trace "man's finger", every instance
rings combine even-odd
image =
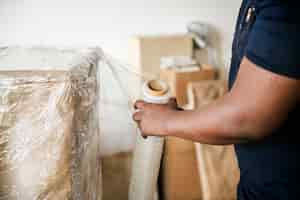
[[[146,103],[142,100],[137,100],[134,105],[134,108],[137,109],[143,109]]]
[[[141,121],[142,117],[142,112],[140,111],[136,112],[133,114],[133,120],[137,122]]]
[[[138,122],[137,124],[138,128],[140,131],[139,132],[141,136],[145,139],[147,139],[147,135],[144,135],[143,131],[142,133],[142,128],[140,123]]]
[[[143,134],[141,131],[141,136],[145,139],[147,139],[148,136]]]

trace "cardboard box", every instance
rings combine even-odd
[[[103,194],[102,199],[105,200],[128,200],[129,188],[131,173],[132,157],[132,153],[130,152],[121,152],[123,153],[119,153],[108,156],[104,156],[101,158],[102,162],[102,168]]]
[[[192,82],[188,84],[187,88],[188,98],[188,102],[189,106],[193,109],[200,109],[205,108],[205,106],[211,103],[216,99],[224,95],[227,90],[228,90],[226,81],[222,80],[208,80],[206,81]]]
[[[233,145],[225,146],[211,145],[195,143],[198,163],[198,167],[201,187],[202,195],[202,200],[233,200],[237,199],[237,185],[239,181],[239,171]]]
[[[207,67],[214,66],[218,68],[217,75],[217,79],[221,80],[225,80],[228,79],[229,72],[228,69],[229,69],[228,64],[230,63],[224,63],[223,59],[219,56],[216,55],[222,55],[220,54],[214,54],[216,53],[220,51],[221,50],[214,49],[210,49],[204,48],[206,49],[195,49],[194,52],[193,58],[199,63],[201,63],[203,67],[203,69]],[[208,52],[212,50],[217,50],[217,52]]]
[[[214,200],[218,199],[223,200],[232,200],[236,199],[237,186],[239,179],[239,171],[235,154],[234,149],[232,145],[225,146],[209,145],[205,144],[195,143],[199,174],[202,196],[201,194],[203,200]],[[220,80],[213,81],[208,81],[194,82],[189,84],[188,89],[189,96],[192,103],[194,109],[200,110],[204,108],[218,98],[224,95],[227,90],[227,86],[226,81]]]
[[[201,190],[199,176],[197,168],[197,163],[194,144],[193,142],[177,138],[171,137],[167,137],[165,143],[165,148],[162,165],[161,174],[162,196],[164,200],[201,200]]]
[[[195,82],[205,80],[214,80],[216,77],[216,70],[212,68],[210,69],[201,69],[199,66],[199,69],[193,70],[188,70],[166,69],[162,69],[160,73],[160,78],[165,81],[169,83],[171,90],[172,95],[177,99],[178,104],[182,107],[188,104],[187,89],[188,84],[191,82]]]
[[[152,76],[158,76],[160,71],[160,58],[168,56],[193,56],[193,37],[187,34],[181,35],[171,35],[149,36],[139,36],[131,39],[129,46],[129,64],[133,65],[137,71],[142,74],[149,78]]]

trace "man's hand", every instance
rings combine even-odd
[[[176,114],[176,112],[178,112],[177,104],[175,99],[171,99],[168,103],[163,105],[147,103],[143,101],[140,100],[135,103],[135,108],[138,111],[134,113],[133,116],[134,121],[136,121],[141,131],[143,136],[166,136],[168,133],[168,122],[172,115]]]

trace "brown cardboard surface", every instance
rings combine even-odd
[[[227,85],[226,81],[222,80],[206,80],[208,81],[190,82],[187,87],[188,99],[188,101],[190,106],[195,109],[200,109],[211,103],[216,99],[224,94],[227,90]]]
[[[234,149],[232,145],[226,146],[220,146],[195,143],[198,165],[199,174],[201,186],[203,200],[232,200],[236,199],[237,184],[239,180],[239,171],[235,154]],[[211,103],[216,99],[222,96],[226,92],[227,88],[225,81],[214,81],[204,81],[191,83],[188,87],[190,99],[194,102],[192,104],[195,109],[202,109],[206,106]]]
[[[232,145],[228,146],[220,146],[201,144],[196,144],[196,148],[198,164],[199,174],[202,192],[202,200],[235,200],[236,198],[237,185],[239,180],[239,172],[238,168],[235,154],[234,149]]]
[[[223,62],[221,58],[219,58],[216,60],[211,58],[211,56],[208,49],[195,49],[194,52],[193,58],[199,63],[201,63],[203,69],[209,67],[217,65],[217,63],[223,63]],[[229,68],[222,65],[219,65],[217,66],[218,70],[217,75],[217,79],[221,80],[225,80],[228,79],[228,73],[227,68]],[[226,65],[228,65],[228,63],[224,63]]]
[[[127,200],[128,198],[129,187],[131,170],[132,154],[133,153],[127,152],[124,152],[112,155],[101,158],[102,162],[102,168],[103,190],[103,195],[102,199],[105,200]]]
[[[160,65],[160,61],[161,57],[170,56],[193,56],[193,40],[192,36],[185,34],[180,35],[170,35],[148,36],[139,36],[131,39],[129,45],[129,51],[130,55],[129,56],[130,64],[134,66],[141,74],[145,73],[155,75],[159,75]]]
[[[178,71],[175,69],[162,69],[160,73],[160,78],[168,82],[170,86],[172,95],[176,98],[179,105],[179,106],[183,106],[187,104],[188,104],[187,90],[188,84],[188,83],[193,82],[195,82],[205,80],[211,80],[215,79],[216,75],[216,70],[214,69],[200,69],[200,67],[198,71],[181,71],[183,70]]]
[[[199,178],[197,167],[197,162],[196,158],[195,149],[193,142],[177,138],[171,137],[166,138],[164,156],[163,155],[162,174],[161,182],[162,184],[163,192],[162,192],[164,200],[201,200],[201,191]]]

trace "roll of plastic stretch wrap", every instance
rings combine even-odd
[[[132,175],[130,185],[129,200],[154,200],[158,199],[157,187],[157,183],[163,149],[164,142],[164,138],[151,136],[146,139],[141,136],[141,134],[138,134],[137,137],[133,160]],[[151,103],[160,104],[164,104],[168,103],[170,97],[170,93],[168,85],[165,82],[158,80],[145,81],[142,89],[143,97],[144,101]]]

